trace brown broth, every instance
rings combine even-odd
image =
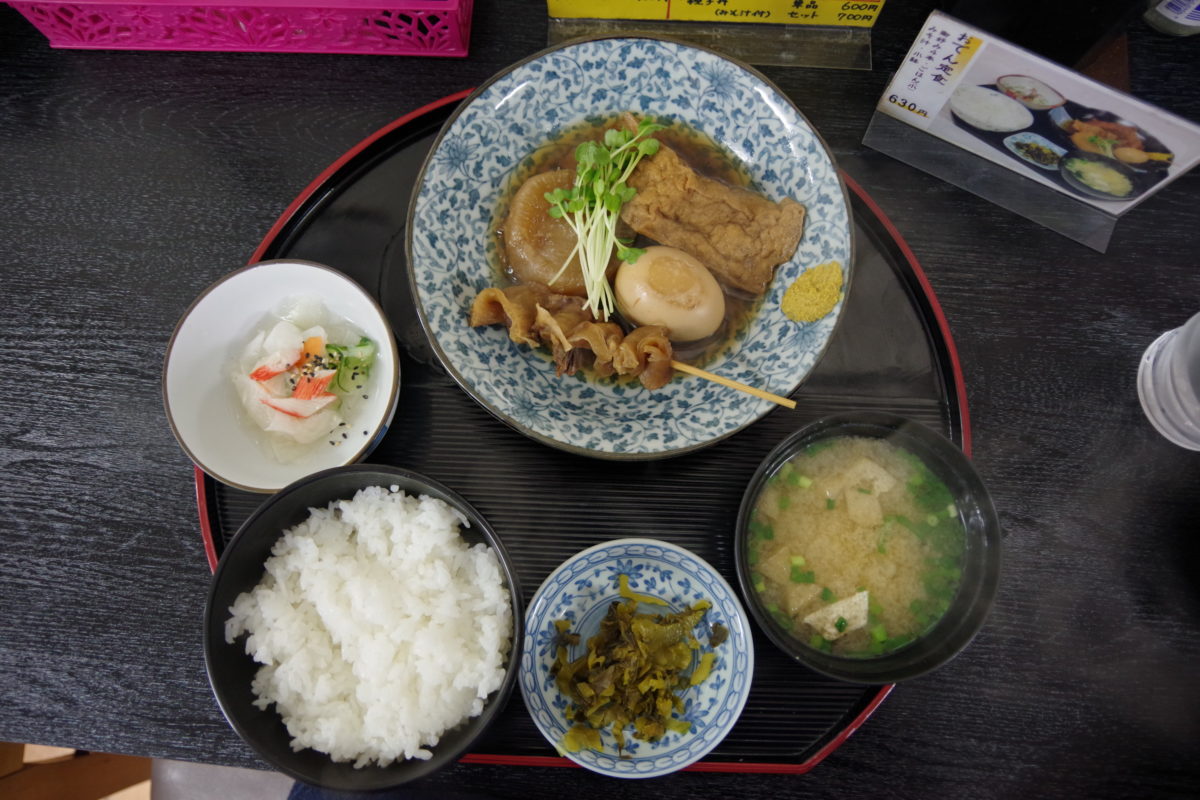
[[[574,155],[576,147],[585,141],[602,139],[606,130],[618,127],[620,114],[590,118],[567,129],[557,137],[539,146],[514,168],[503,187],[492,218],[492,236],[488,252],[497,283],[518,283],[506,259],[503,227],[512,197],[524,181],[535,174],[564,168],[574,173],[576,166]],[[736,187],[755,188],[747,170],[735,157],[706,135],[680,122],[660,119],[667,127],[653,135],[663,144],[675,150],[685,163],[701,175]],[[734,346],[758,309],[762,298],[747,298],[723,288],[726,302],[725,320],[712,336],[699,341],[675,344],[675,357],[699,367],[705,366]],[[638,234],[633,246],[644,247],[659,243]]]

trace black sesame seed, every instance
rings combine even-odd
[[[362,397],[364,399],[368,399],[368,395],[367,394],[363,394]]]
[[[348,438],[348,434],[344,432],[341,435],[343,439],[344,439]]]
[[[363,434],[366,435],[368,435],[368,431],[367,430],[363,430]]]

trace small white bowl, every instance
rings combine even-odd
[[[399,368],[397,347],[390,325],[376,300],[350,278],[327,266],[299,260],[275,260],[253,264],[230,273],[206,289],[185,312],[168,343],[163,372],[163,397],[168,421],[181,447],[196,465],[221,482],[247,491],[271,493],[311,473],[360,461],[380,442],[395,413],[399,391]],[[259,441],[253,426],[242,418],[239,399],[230,377],[233,363],[254,334],[289,297],[319,296],[328,312],[349,321],[376,344],[377,351],[365,398],[351,420],[347,438],[336,446],[314,446],[309,454],[294,463],[281,463]]]

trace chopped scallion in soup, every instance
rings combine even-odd
[[[819,650],[845,656],[872,657],[894,651],[912,642],[935,624],[947,610],[960,584],[965,531],[951,492],[916,456],[884,439],[845,436],[822,441],[797,454],[769,477],[751,514],[747,555],[755,591],[776,621],[796,638]]]

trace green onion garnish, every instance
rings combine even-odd
[[[799,567],[793,566],[790,573],[790,581],[803,584],[815,583],[815,575],[812,570],[806,571],[802,571]]]
[[[585,283],[587,298],[584,308],[589,309],[603,322],[615,309],[615,297],[606,274],[614,247],[620,260],[633,263],[643,251],[627,247],[617,239],[616,227],[621,209],[637,192],[625,183],[641,159],[656,154],[660,142],[647,136],[665,127],[647,119],[641,119],[636,133],[622,129],[607,129],[602,141],[584,141],[575,148],[576,175],[573,187],[545,193],[550,217],[566,221],[576,235],[578,244],[550,283],[556,281],[577,254]]]

